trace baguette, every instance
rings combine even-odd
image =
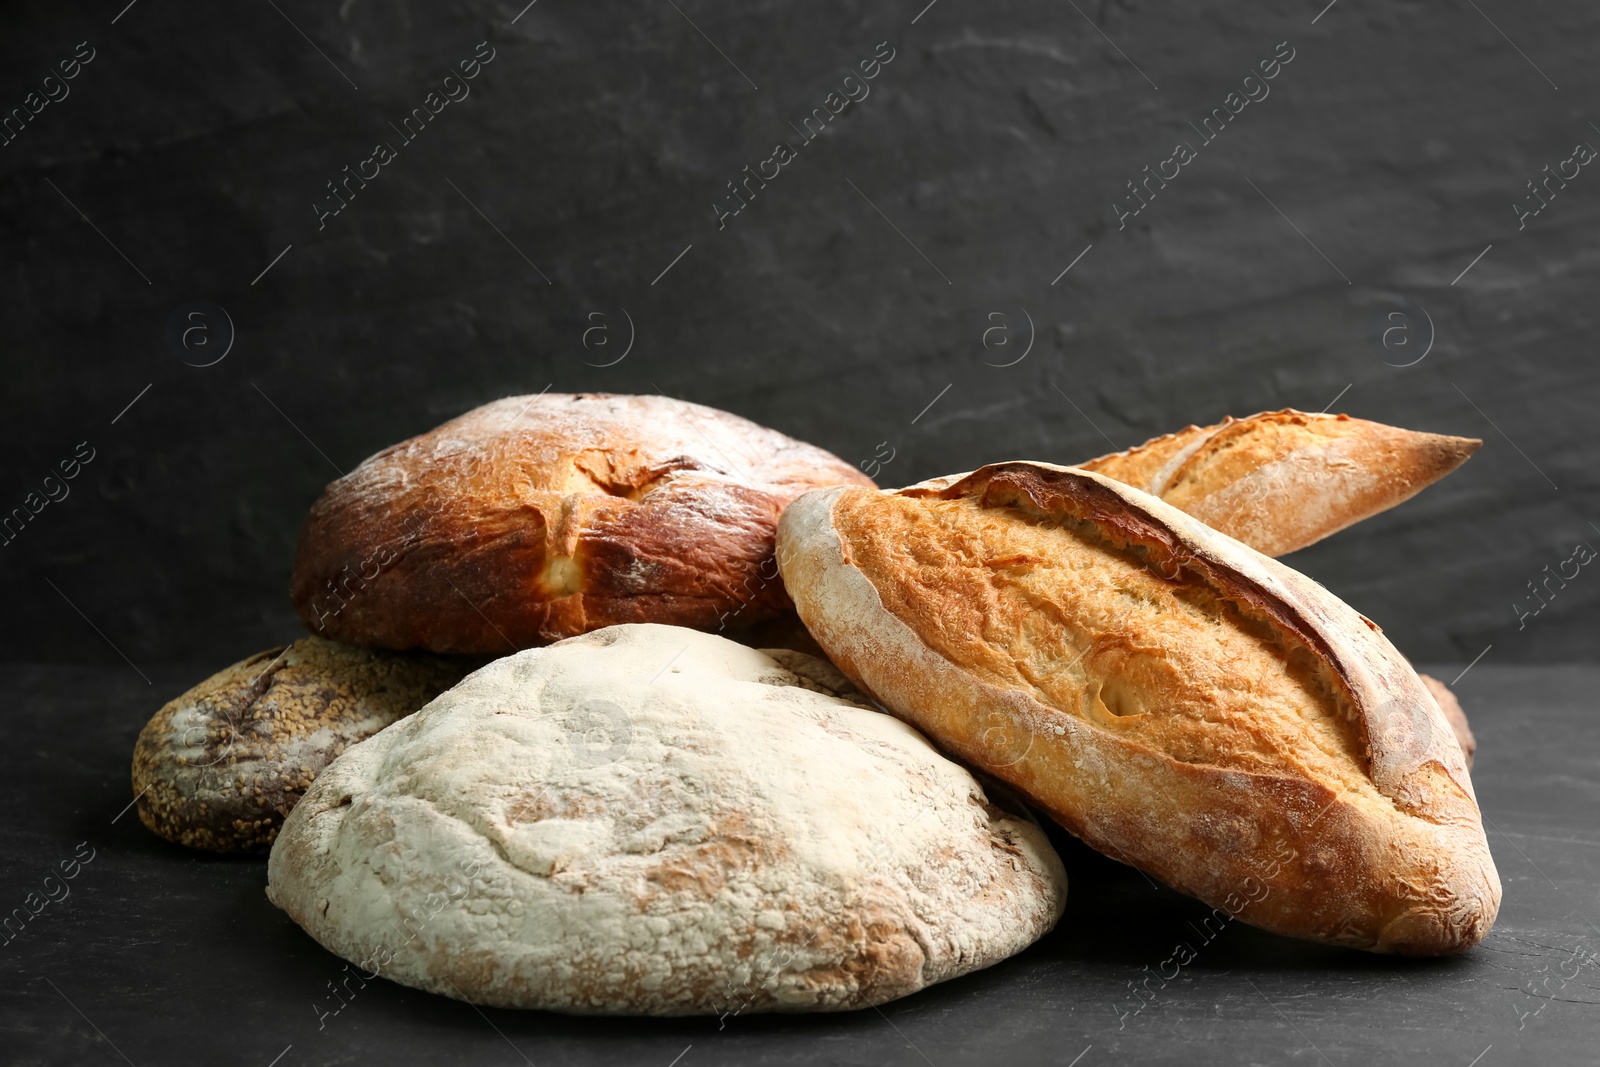
[[[1498,911],[1500,887],[1463,757],[1439,708],[1411,667],[1372,624],[1321,586],[1147,494],[1102,475],[1040,463],[1014,462],[988,466],[955,482],[885,493],[842,486],[815,491],[790,504],[779,525],[779,567],[804,623],[836,664],[866,692],[959,758],[1017,788],[1085,842],[1234,917],[1282,934],[1381,952],[1430,955],[1463,951],[1484,938]]]
[[[1479,440],[1412,431],[1343,415],[1315,414],[1286,409],[1169,433],[1127,451],[1101,456],[1078,465],[1156,496],[1192,516],[1270,556],[1286,555],[1406,500],[1460,466],[1483,443]]]

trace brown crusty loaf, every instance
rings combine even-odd
[[[791,610],[771,556],[777,517],[786,503],[810,488],[842,483],[871,486],[870,479],[832,454],[723,411],[657,396],[543,394],[499,400],[377,454],[329,486],[312,510],[301,539],[291,581],[293,602],[312,633],[366,647],[500,655],[621,622],[661,622],[707,629],[756,623]]]
[[[226,668],[164,705],[140,732],[133,759],[132,782],[140,818],[156,834],[178,844],[216,852],[267,851],[285,817],[320,771],[346,748],[410,714],[458,681],[482,660],[367,651],[308,636],[290,645],[264,651]]]
[[[1426,674],[1418,674],[1421,680],[1439,705],[1461,749],[1468,769],[1472,768],[1476,749],[1476,741],[1460,703],[1451,690],[1442,682]]]
[[[1383,952],[1441,954],[1464,950],[1484,938],[1498,911],[1500,886],[1465,763],[1440,710],[1413,670],[1373,625],[1318,584],[1154,498],[1101,475],[1039,463],[990,465],[952,484],[881,493],[843,486],[809,493],[787,508],[780,525],[778,560],[800,615],[829,657],[869,694],[960,758],[1018,788],[1085,841],[1244,921],[1288,935]]]
[[[1397,505],[1457,468],[1482,444],[1479,440],[1412,431],[1343,415],[1315,414],[1286,409],[1167,434],[1127,451],[1100,457],[1077,465],[1145,491],[1269,556],[1281,556],[1305,547],[1360,520]]]

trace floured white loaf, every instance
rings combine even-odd
[[[1064,905],[1065,873],[1039,826],[992,803],[975,780],[903,722],[846,698],[854,692],[834,667],[796,652],[762,652],[682,627],[621,625],[494,662],[401,723],[350,749],[318,777],[277,836],[269,864],[269,897],[327,949],[395,981],[478,1003],[582,1013],[676,1014],[843,1010],[877,1004],[998,961],[1029,945],[1054,924]]]

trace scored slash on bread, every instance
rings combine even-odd
[[[1414,431],[1351,417],[1284,409],[1165,434],[1127,451],[1102,456],[1076,466],[1116,479],[1153,495],[1269,556],[1283,556],[1402,502],[1459,467],[1481,446],[1481,440]],[[1421,675],[1454,730],[1470,770],[1476,744],[1458,701],[1441,681]]]
[[[1479,440],[1413,431],[1343,415],[1316,414],[1285,409],[1166,434],[1129,450],[1099,457],[1077,465],[1157,496],[1208,525],[1272,557],[1288,554],[1404,501],[1460,466],[1483,443]]]
[[[1125,451],[1102,456],[1076,466],[1116,479],[1153,495],[1270,557],[1286,555],[1404,501],[1458,468],[1482,445],[1481,440],[1407,430],[1341,414],[1309,413],[1287,408],[1166,434]],[[1443,682],[1421,675],[1451,724],[1470,770],[1476,745],[1460,704]]]
[[[1377,628],[1318,584],[1155,498],[1103,475],[1040,463],[1013,462],[895,492],[838,487],[811,492],[788,507],[780,523],[778,563],[804,623],[837,665],[868,693],[958,757],[1014,786],[1085,841],[1236,917],[1278,933],[1376,951],[1428,955],[1462,951],[1484,938],[1498,911],[1500,887],[1463,757],[1433,696]]]

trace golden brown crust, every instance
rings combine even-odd
[[[151,831],[172,842],[213,852],[267,851],[286,816],[323,768],[348,747],[415,711],[484,662],[480,659],[372,652],[308,636],[290,645],[264,651],[222,670],[164,705],[141,731],[133,758],[132,783],[140,818]]]
[[[992,465],[951,484],[884,493],[842,488],[810,493],[787,509],[780,528],[780,565],[802,618],[833,661],[870,694],[960,757],[1017,787],[1086,841],[1239,918],[1278,932],[1379,951],[1436,954],[1464,950],[1487,934],[1501,893],[1462,755],[1424,684],[1373,625],[1315,583],[1135,489],[1081,470],[1021,462]]]
[[[1358,521],[1399,504],[1458,467],[1482,444],[1480,440],[1417,432],[1351,417],[1283,409],[1164,435],[1128,451],[1102,456],[1079,465],[1151,494],[1267,555],[1278,556],[1303,548]]]
[[[502,399],[377,454],[329,487],[313,508],[301,538],[290,587],[295,606],[313,633],[366,647],[500,655],[618,623],[661,622],[707,629],[760,622],[791,610],[772,560],[775,525],[784,504],[810,488],[841,483],[871,486],[870,479],[832,454],[728,413],[659,396],[545,395]]]
[[[1460,703],[1451,690],[1442,682],[1426,674],[1418,674],[1421,680],[1439,705],[1456,738],[1468,769],[1472,767],[1476,749],[1476,741]]]

